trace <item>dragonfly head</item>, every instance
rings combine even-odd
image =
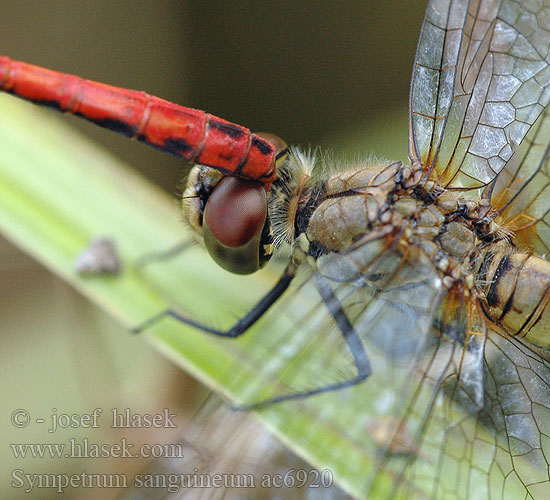
[[[251,274],[266,265],[273,253],[272,227],[269,216],[267,194],[264,185],[257,181],[226,175],[212,168],[197,165],[190,171],[183,199],[183,206],[185,217],[193,230],[195,235],[204,245],[215,262],[223,268],[236,274]],[[279,140],[283,146],[275,146],[286,149],[286,145]]]
[[[267,197],[264,187],[260,182],[225,175],[208,167],[195,166],[189,176],[184,202],[184,210],[187,219],[215,262],[226,270],[238,274],[250,274],[264,266],[272,255],[271,233],[267,205]]]

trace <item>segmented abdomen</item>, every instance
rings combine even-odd
[[[550,300],[550,263],[540,258],[523,253],[513,253],[501,252],[493,253],[489,251],[485,254],[478,275],[478,281],[482,290],[485,294],[484,309],[485,313],[490,320],[504,328],[506,332],[513,336],[519,337],[539,347],[546,348],[550,347],[550,310],[547,306]]]
[[[0,56],[0,89],[36,103],[80,116],[101,126],[137,139],[157,148],[184,158],[191,162],[212,167],[236,175],[257,180],[269,186],[275,174],[275,152],[272,144],[243,127],[198,110],[174,104],[141,91],[129,90],[84,79],[74,75],[66,74]]]

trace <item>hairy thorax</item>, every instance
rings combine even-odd
[[[473,262],[489,230],[481,226],[480,206],[460,199],[452,192],[445,192],[434,183],[426,187],[407,186],[410,170],[397,161],[387,166],[371,166],[331,176],[319,189],[323,194],[319,197],[320,201],[311,215],[305,234],[309,245],[319,257],[330,253],[351,254],[350,250],[357,249],[369,242],[383,242],[387,249],[398,248],[403,252],[422,251],[433,263],[448,287],[452,281],[473,273]]]
[[[301,193],[304,198],[296,204],[301,207],[307,224],[297,224],[296,237],[299,249],[312,267],[331,279],[343,282],[377,279],[393,271],[396,262],[405,261],[414,266],[419,254],[431,263],[444,288],[470,296],[480,304],[486,318],[497,327],[511,335],[520,335],[539,347],[550,347],[550,334],[544,327],[550,321],[543,321],[550,312],[546,305],[550,298],[550,264],[541,258],[523,253],[510,242],[512,235],[494,219],[489,211],[489,200],[474,202],[462,197],[459,191],[445,190],[434,181],[421,185],[412,179],[410,169],[397,162],[386,165],[375,165],[332,174]],[[299,222],[302,213],[298,210],[294,217]]]

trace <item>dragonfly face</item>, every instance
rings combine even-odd
[[[273,253],[273,230],[268,208],[268,198],[277,204],[279,197],[273,194],[278,190],[271,188],[267,193],[262,183],[233,176],[226,177],[219,170],[198,165],[193,168],[188,176],[182,202],[185,219],[191,228],[196,239],[203,244],[215,262],[225,269],[236,274],[249,274],[261,269],[269,260]],[[275,146],[277,174],[275,178],[280,185],[282,168],[286,168],[288,152],[286,143],[272,134],[257,134]]]
[[[204,245],[215,262],[228,271],[238,274],[248,274],[256,271],[265,265],[272,255],[271,227],[267,213],[267,196],[264,188],[259,182],[223,176],[219,171],[206,167],[195,166],[190,172],[183,198],[183,208],[185,217],[197,238]]]

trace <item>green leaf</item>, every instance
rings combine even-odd
[[[188,237],[176,203],[162,191],[145,180],[111,156],[88,142],[68,126],[55,114],[0,94],[0,229],[5,237],[44,265],[130,329],[164,309],[176,299],[197,317],[231,320],[237,311],[243,311],[268,289],[276,275],[270,269],[255,277],[236,278],[215,266],[201,248],[193,248],[171,263],[151,266],[143,272],[135,268],[136,261],[146,253],[165,250]],[[235,368],[235,351],[232,340],[223,341],[167,318],[143,335],[167,356],[211,388],[235,401],[245,401],[248,381],[257,375],[250,370],[238,378],[240,382],[230,387],[228,374]],[[116,241],[123,263],[123,274],[113,277],[81,277],[74,270],[75,259],[94,237],[106,236]],[[308,426],[312,435],[323,436],[323,443],[337,439],[326,425],[320,426],[310,417],[276,406],[262,413],[262,417],[288,443],[302,442],[301,447],[307,446],[307,440],[294,434]],[[312,459],[317,455],[312,449],[303,453]],[[313,461],[322,465],[324,459]]]
[[[92,145],[69,128],[54,114],[2,95],[0,99],[0,229],[5,236],[130,329],[173,304],[194,318],[227,325],[239,314],[255,303],[275,281],[283,263],[275,263],[253,277],[234,277],[216,267],[199,247],[192,248],[176,258],[138,269],[135,262],[146,253],[165,250],[187,237],[177,205],[172,199],[111,156]],[[282,385],[301,380],[303,366],[290,360],[329,356],[334,348],[325,342],[320,348],[316,340],[332,327],[321,322],[318,328],[298,322],[302,317],[315,322],[316,317],[308,315],[320,301],[305,289],[298,295],[291,295],[251,331],[237,340],[219,339],[167,318],[150,328],[143,336],[168,357],[215,391],[238,403],[261,400],[272,393],[274,382],[267,367],[272,362],[281,363]],[[260,419],[290,447],[320,470],[330,469],[338,483],[356,497],[366,497],[366,488],[372,488],[370,498],[384,498],[391,489],[395,475],[410,457],[397,459],[383,472],[376,468],[379,452],[367,429],[367,424],[380,413],[381,388],[385,382],[369,379],[369,383],[335,394],[330,393],[290,403],[274,405],[257,413]],[[120,276],[79,277],[74,268],[75,259],[94,237],[107,236],[115,241],[122,257],[123,271]],[[421,464],[424,473],[433,480],[434,464],[427,461]],[[429,430],[435,437],[445,432],[436,422]],[[409,415],[408,425],[416,426],[422,415]],[[418,498],[427,493],[417,485]],[[279,353],[286,349],[288,359]],[[429,399],[431,390],[422,396]],[[427,478],[426,488],[433,483]]]

